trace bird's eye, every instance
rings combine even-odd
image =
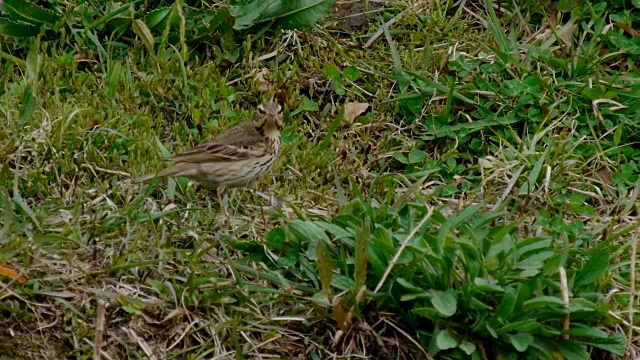
[[[260,104],[257,108],[257,110],[258,114],[263,115],[267,114],[266,113],[266,112],[263,106],[261,105]]]

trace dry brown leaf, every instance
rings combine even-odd
[[[73,57],[73,61],[77,63],[88,62],[97,62],[96,59],[97,55],[95,54],[91,54],[83,52],[76,52]]]
[[[573,41],[573,36],[575,31],[577,27],[576,25],[571,25],[561,30],[560,38],[569,52],[570,49]]]
[[[612,185],[612,172],[609,168],[605,167],[601,167],[597,172],[598,175],[604,184],[608,185]]]
[[[265,69],[261,69],[256,75],[256,80],[258,84],[258,89],[263,92],[269,91],[272,87],[272,85],[268,80],[271,74],[269,70]]]
[[[24,283],[29,280],[28,279],[27,277],[21,275],[15,270],[11,268],[1,265],[0,266],[0,275],[2,275],[11,279],[19,283]]]
[[[345,120],[352,125],[356,118],[366,111],[370,104],[366,103],[354,102],[349,103],[345,104],[344,115]]]

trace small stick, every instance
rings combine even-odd
[[[104,326],[105,318],[105,311],[106,307],[104,302],[102,300],[98,300],[98,304],[95,325],[95,336],[93,350],[93,360],[101,360],[101,350],[103,343]]]
[[[398,260],[404,250],[408,244],[413,238],[419,230],[427,221],[433,213],[433,208],[429,207],[428,212],[421,221],[411,232],[403,242],[391,261],[387,267],[383,275],[375,289],[374,294],[378,292],[383,285],[386,279]]]
[[[562,299],[566,309],[569,310],[569,295],[567,278],[565,268],[561,266],[558,268],[560,279],[560,284]],[[570,328],[570,314],[567,312],[564,317],[563,322],[563,331],[568,331]],[[565,334],[561,336],[563,340],[568,340],[570,335]]]

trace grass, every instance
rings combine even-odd
[[[530,358],[633,358],[638,352],[636,269],[638,230],[640,85],[636,46],[624,26],[609,27],[608,20],[635,25],[638,12],[595,4],[562,16],[537,3],[452,5],[443,3],[419,6],[397,2],[352,34],[340,30],[331,19],[312,30],[267,32],[243,41],[237,62],[219,60],[214,48],[191,50],[186,60],[181,47],[159,47],[152,56],[143,42],[136,39],[130,48],[102,40],[96,59],[56,41],[36,43],[21,66],[3,60],[0,102],[4,119],[0,135],[3,163],[0,177],[3,212],[0,242],[0,264],[30,278],[24,284],[17,276],[0,277],[0,357],[52,358],[315,358],[360,357],[493,359],[521,355]],[[249,117],[260,100],[276,91],[286,102],[287,125],[282,134],[284,148],[276,167],[253,188],[280,200],[280,209],[248,190],[231,191],[231,224],[218,222],[216,195],[179,178],[134,185],[130,178],[161,168],[168,154],[186,149]],[[348,120],[344,108],[352,101],[370,105],[358,118]],[[403,12],[367,49],[361,46],[386,22]]]

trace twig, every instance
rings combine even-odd
[[[564,317],[563,322],[563,331],[568,331],[570,328],[569,297],[568,284],[567,279],[566,272],[563,266],[560,266],[558,270],[560,278],[560,285],[562,300],[565,306],[567,312]],[[563,340],[569,340],[569,334],[563,334],[562,337]]]
[[[421,221],[412,231],[403,242],[394,256],[394,257],[390,262],[385,271],[374,291],[374,294],[378,292],[383,285],[386,279],[398,260],[404,250],[409,243],[420,229],[427,221],[433,213],[433,208],[428,207],[428,212]]]
[[[634,325],[635,300],[634,298],[636,286],[636,276],[635,272],[636,264],[636,257],[638,234],[637,230],[635,236],[633,236],[631,244],[630,273],[630,292],[628,306],[628,323]],[[633,342],[633,335],[634,327],[630,325],[628,329],[627,344],[627,350],[628,352]]]
[[[400,13],[390,20],[387,23],[380,27],[365,44],[362,48],[367,48],[373,44],[384,32],[385,31],[385,27],[388,28],[394,24],[395,24],[397,20],[398,20],[404,16],[404,12],[400,12]]]
[[[101,350],[103,343],[104,326],[105,318],[105,311],[106,307],[104,302],[102,300],[98,300],[97,312],[95,326],[95,337],[93,347],[93,360],[101,360]]]

